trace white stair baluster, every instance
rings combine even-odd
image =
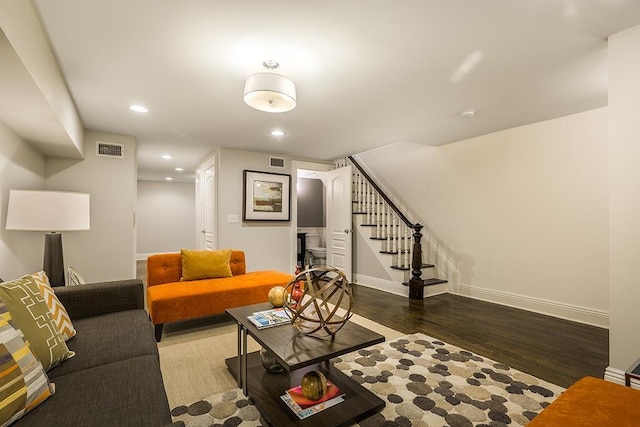
[[[389,206],[385,201],[384,208],[385,208],[384,213],[384,228],[383,228],[385,240],[385,251],[389,252],[390,238],[389,216]]]
[[[393,219],[394,219],[393,224],[394,225],[393,230],[393,237],[392,252],[394,252],[399,255],[399,237],[398,233],[399,229],[399,219],[398,215],[394,212]]]
[[[376,210],[377,214],[376,223],[376,237],[378,238],[382,238],[382,207],[380,203],[380,197],[378,193],[376,191]]]

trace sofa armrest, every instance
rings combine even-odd
[[[56,295],[65,308],[72,320],[132,309],[144,309],[144,287],[141,279],[130,279],[117,281],[94,283],[75,286],[62,286],[53,288]]]

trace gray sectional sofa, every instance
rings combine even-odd
[[[159,356],[152,325],[144,308],[144,289],[141,280],[128,280],[69,287],[55,287],[55,292],[67,311],[77,332],[67,343],[69,349],[75,352],[75,356],[47,372],[50,379],[56,386],[56,393],[13,425],[18,426],[83,426],[163,426],[171,423],[170,411],[159,365]]]

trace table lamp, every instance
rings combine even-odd
[[[36,191],[10,190],[6,226],[6,230],[46,231],[45,240],[43,268],[47,275],[52,286],[61,286],[65,285],[62,243],[62,236],[59,232],[65,231],[90,230],[90,195],[86,193],[80,193],[56,191]]]

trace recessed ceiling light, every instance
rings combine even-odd
[[[133,111],[142,113],[146,113],[149,111],[148,108],[145,107],[141,105],[132,105],[128,108]]]
[[[472,118],[475,116],[476,112],[476,110],[474,109],[466,109],[459,112],[460,117],[465,118]]]
[[[184,169],[180,167],[176,167],[175,170],[175,171],[182,172],[184,171]]]
[[[172,159],[172,156],[167,154],[161,156],[163,159],[168,160]]]
[[[285,135],[285,132],[281,130],[273,130],[271,133],[272,136],[281,136]]]
[[[165,177],[165,180],[167,181],[171,181],[174,179],[171,177]]]

